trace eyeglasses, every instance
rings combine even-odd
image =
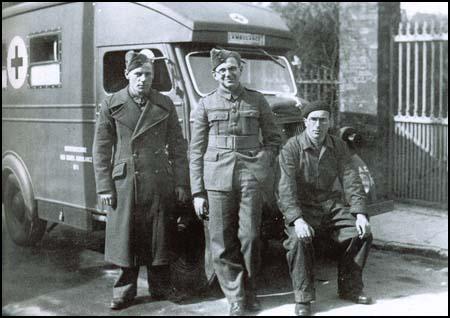
[[[215,72],[221,75],[223,75],[228,71],[232,73],[233,73],[237,72],[239,68],[236,66],[231,66],[229,67],[224,67],[217,70],[215,70]]]

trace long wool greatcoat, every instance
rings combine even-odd
[[[148,264],[163,265],[168,263],[168,225],[175,186],[188,186],[187,146],[181,132],[175,108],[171,99],[151,89],[147,104],[142,112],[130,96],[127,87],[105,99],[101,108],[96,127],[93,149],[94,165],[97,193],[117,193],[117,204],[108,215],[106,231],[105,260],[124,267]]]

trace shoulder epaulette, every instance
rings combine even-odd
[[[217,91],[217,89],[215,89],[211,91],[204,96],[208,96],[211,95]]]
[[[248,91],[252,92],[261,93],[259,91],[252,89],[250,89],[246,87],[243,88],[246,89]]]

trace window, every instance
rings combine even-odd
[[[125,69],[125,55],[128,50],[118,51],[108,52],[104,55],[103,62],[103,84],[104,88],[107,93],[114,93],[124,88],[128,85],[128,81],[125,77],[124,73]],[[160,59],[154,61],[154,77],[152,87],[154,89],[161,92],[166,92],[171,91],[172,85],[167,67],[164,59]],[[164,56],[163,55],[160,50],[151,49],[156,58]]]
[[[37,34],[29,36],[30,52],[30,77],[29,82],[31,87],[58,87],[61,83],[61,46],[60,33],[47,33],[45,34]]]
[[[284,57],[278,57],[276,63],[266,55],[258,52],[252,53],[241,52],[241,56],[245,62],[243,65],[243,72],[241,76],[241,83],[246,87],[257,90],[261,92],[267,93],[296,94],[296,86],[287,61]],[[200,95],[205,95],[217,87],[217,83],[211,74],[211,66],[209,52],[190,52],[186,58],[192,79],[197,90]]]

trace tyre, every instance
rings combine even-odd
[[[32,246],[39,242],[42,238],[46,228],[46,221],[40,220],[35,209],[30,209],[29,207],[34,205],[29,202],[25,202],[19,182],[13,174],[9,174],[5,183],[4,196],[5,221],[10,236],[14,243],[24,246]]]

